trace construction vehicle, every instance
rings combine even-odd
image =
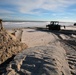
[[[49,30],[60,30],[61,25],[60,27],[59,22],[60,21],[51,21],[50,24],[46,25],[46,28]]]

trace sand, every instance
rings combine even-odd
[[[56,39],[54,38],[52,33],[46,33],[41,31],[37,31],[33,29],[23,29],[22,40],[21,38],[22,41],[21,42],[25,43],[26,42],[28,46],[28,47],[41,46],[45,45],[45,46],[50,44],[47,43],[49,43],[51,39],[51,43],[52,42]]]
[[[8,73],[7,74],[7,75],[11,75],[11,72],[14,75],[41,75],[76,75],[76,50],[75,52],[76,48],[76,32],[75,28],[74,30],[70,29],[72,30],[67,29],[60,31],[49,31],[41,29],[36,29],[38,28],[32,29],[34,28],[30,28],[26,29],[20,29],[24,32],[20,33],[22,32],[15,34],[18,35],[21,37],[21,41],[22,43],[26,43],[28,45],[28,49],[25,50],[17,55],[14,59],[9,65],[7,68]],[[21,34],[21,35],[18,34],[22,33]],[[10,69],[10,73],[9,71]],[[18,40],[18,37],[17,38]]]

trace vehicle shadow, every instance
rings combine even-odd
[[[51,33],[49,32],[55,33],[59,33],[69,35],[73,34],[76,35],[76,30],[66,30],[62,29],[58,31],[59,30],[49,30],[46,28],[36,27],[35,30],[38,31],[47,32]]]

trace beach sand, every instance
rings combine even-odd
[[[28,49],[26,49],[17,55],[14,59],[9,65],[7,68],[7,75],[11,75],[11,74],[15,75],[19,74],[17,75],[76,75],[76,31],[74,27],[74,30],[67,29],[59,31],[49,31],[44,29],[36,28],[29,28],[25,29],[23,29],[19,30],[23,32],[17,33],[16,31],[17,39],[21,38],[20,42],[25,43],[28,45]]]

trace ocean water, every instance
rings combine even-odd
[[[45,26],[51,23],[49,22],[3,22],[3,23],[4,28],[8,28],[8,29],[10,28],[15,29],[13,28],[18,28],[31,27],[47,27]],[[67,26],[75,24],[72,22],[60,22],[59,25],[63,26],[63,25]]]

